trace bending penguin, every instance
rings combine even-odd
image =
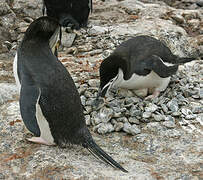
[[[33,22],[28,28],[22,41],[18,49],[14,65],[14,73],[17,84],[20,89],[20,110],[23,121],[28,130],[36,136],[29,139],[29,141],[49,145],[55,145],[64,146],[64,144],[74,144],[81,145],[89,150],[92,154],[114,167],[119,169],[124,172],[128,172],[123,167],[114,160],[97,145],[94,141],[85,123],[84,116],[79,94],[73,81],[69,73],[59,60],[52,52],[54,46],[55,46],[60,29],[58,21],[49,17],[41,17]]]
[[[102,62],[100,68],[100,86],[97,98],[104,97],[110,88],[122,88],[135,90],[139,90],[146,94],[148,94],[144,92],[151,92],[151,95],[147,96],[146,99],[150,99],[159,96],[160,92],[165,90],[169,84],[171,75],[175,74],[178,69],[178,65],[195,60],[195,58],[179,57],[173,54],[170,50],[165,44],[158,40],[152,37],[144,35],[142,35],[130,39],[120,44],[113,53]]]
[[[46,14],[51,17],[57,18],[60,24],[64,27],[70,26],[71,27],[74,29],[80,29],[81,27],[85,27],[87,26],[88,18],[90,11],[92,11],[92,0],[80,0],[78,3],[78,0],[43,0],[43,15],[45,12],[45,8],[46,10]]]

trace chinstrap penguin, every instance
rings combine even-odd
[[[148,91],[152,94],[148,96],[147,95],[146,99],[150,99],[159,96],[160,92],[165,90],[169,84],[171,75],[175,74],[178,69],[178,65],[195,60],[195,58],[179,57],[173,54],[167,46],[162,42],[152,37],[144,35],[142,35],[130,39],[120,44],[116,49],[110,56],[103,60],[100,66],[100,85],[98,95],[96,99],[98,100],[99,97],[104,97],[110,88],[122,88],[127,89]]]
[[[43,0],[43,14],[46,12],[47,15],[51,17],[57,18],[60,24],[64,27],[70,27],[73,29],[79,29],[82,27],[86,27],[87,25],[89,13],[92,11],[92,0],[79,0],[81,1],[75,0]]]
[[[18,68],[15,72],[17,83],[20,87],[20,110],[23,121],[28,130],[32,132],[36,137],[29,138],[28,141],[50,145],[55,145],[63,146],[66,144],[74,144],[81,145],[86,148],[95,156],[114,167],[119,169],[124,172],[128,172],[123,167],[114,160],[97,145],[94,141],[85,123],[84,116],[79,94],[73,81],[69,73],[56,56],[52,53],[52,49],[57,40],[56,36],[59,34],[60,28],[58,21],[49,17],[42,17],[32,22],[28,28],[17,52],[16,63],[14,68]]]

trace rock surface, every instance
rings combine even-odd
[[[96,142],[130,172],[126,174],[118,171],[97,160],[82,147],[72,146],[66,149],[61,149],[57,147],[49,147],[27,142],[26,138],[32,136],[26,129],[20,116],[17,90],[15,86],[12,71],[12,64],[16,49],[28,25],[36,18],[42,15],[41,9],[42,5],[40,0],[25,1],[21,0],[3,0],[0,4],[0,112],[0,179],[80,179],[94,180],[99,179],[139,180],[186,179],[197,180],[203,178],[203,169],[202,165],[203,159],[203,87],[203,63],[200,59],[203,55],[203,33],[202,29],[203,15],[203,10],[200,6],[200,1],[187,0],[175,1],[157,0],[151,1],[124,0],[120,1],[109,0],[104,3],[99,0],[94,0],[94,11],[90,17],[88,28],[66,34],[67,30],[64,30],[63,49],[59,54],[61,62],[67,67],[75,82],[81,96],[86,122],[91,131]],[[94,104],[99,84],[99,76],[98,69],[102,59],[106,58],[120,43],[131,37],[140,34],[145,34],[153,36],[165,42],[174,53],[180,56],[190,56],[195,55],[199,56],[199,60],[188,63],[180,67],[176,75],[172,76],[169,86],[159,97],[152,100],[145,100],[137,96],[132,91],[120,90],[113,90],[105,101],[101,100],[99,108],[95,109]]]

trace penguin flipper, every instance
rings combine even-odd
[[[36,105],[39,95],[39,89],[33,85],[25,85],[23,82],[22,84],[20,94],[20,109],[23,121],[27,129],[31,132],[36,136],[40,136],[40,130],[37,122],[36,115]]]
[[[178,69],[178,65],[177,64],[169,66],[165,65],[163,61],[160,57],[156,55],[152,55],[151,57],[147,58],[147,60],[143,61],[144,63],[144,70],[151,70],[158,74],[161,78],[166,78],[176,73]]]

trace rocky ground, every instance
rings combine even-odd
[[[94,11],[90,17],[88,28],[75,32],[63,32],[63,45],[59,54],[60,61],[66,66],[73,78],[80,93],[87,125],[88,125],[97,143],[130,172],[126,174],[112,168],[97,160],[84,149],[80,147],[72,146],[66,149],[61,149],[57,147],[49,147],[27,142],[26,137],[32,136],[24,127],[19,110],[17,90],[13,80],[12,65],[17,46],[30,22],[41,15],[41,0],[35,0],[25,1],[21,0],[7,1],[0,2],[0,123],[0,179],[57,179],[98,180],[102,179],[135,180],[160,180],[164,179],[171,180],[198,180],[203,179],[203,89],[203,9],[194,0],[170,1],[164,1],[108,0],[104,3],[98,0],[94,2]],[[180,56],[198,56],[197,60],[179,67],[179,71],[172,78],[168,88],[157,98],[147,101],[137,96],[133,92],[119,89],[116,93],[114,89],[105,102],[101,102],[99,108],[95,109],[93,105],[97,93],[99,82],[98,68],[101,61],[111,53],[118,44],[131,37],[140,34],[147,34],[164,41],[174,53]]]

